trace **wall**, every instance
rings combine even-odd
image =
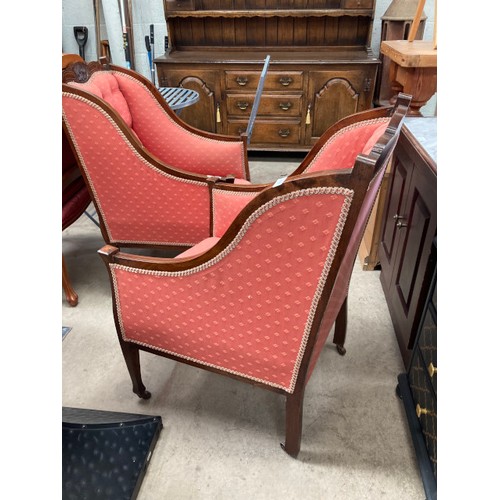
[[[163,5],[163,0],[131,0],[135,50],[135,69],[149,79],[151,75],[145,43],[145,36],[149,34],[149,25],[154,23],[155,37],[155,56],[164,54],[164,38],[167,33]],[[69,53],[79,53],[79,48],[73,33],[73,26],[87,26],[89,33],[85,51],[86,60],[97,60],[97,54],[95,40],[95,26],[93,6],[93,0],[62,0],[62,51]],[[111,54],[113,63],[121,66],[125,66],[119,10],[119,0],[101,0],[101,39],[109,39]],[[379,54],[381,23],[381,17],[386,11],[392,0],[378,0],[375,7],[371,48],[377,57]],[[427,0],[424,10],[427,17],[424,35],[424,39],[429,40],[433,39],[434,23],[434,6],[435,0]],[[423,114],[435,114],[436,102],[436,95],[422,110]]]
[[[154,47],[156,57],[164,53],[164,38],[166,34],[166,26],[162,0],[132,0],[132,16],[133,24],[135,69],[146,77],[150,77],[149,63],[145,43],[145,36],[149,34],[150,23],[154,25],[155,42]],[[95,38],[95,26],[93,0],[62,0],[62,51],[68,53],[79,53],[79,46],[75,39],[73,31],[73,26],[85,26],[89,29],[88,40],[85,46],[85,59],[89,61],[97,59],[97,54]],[[101,24],[101,39],[108,39],[110,44],[111,56],[113,64],[125,66],[125,58],[123,48],[121,25],[119,10],[119,0],[100,0]]]

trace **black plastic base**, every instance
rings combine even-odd
[[[160,416],[154,416],[62,407],[62,500],[96,500],[100,499],[133,500],[137,496],[154,448],[163,425]]]

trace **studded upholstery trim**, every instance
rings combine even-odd
[[[119,238],[114,237],[112,228],[107,220],[106,213],[103,209],[100,197],[95,187],[87,165],[78,143],[73,132],[70,120],[68,118],[63,106],[62,115],[76,150],[81,165],[86,173],[87,178],[93,195],[94,201],[101,215],[101,222],[104,226],[111,242],[118,241],[125,244],[129,243],[134,244],[150,245],[159,244],[177,246],[191,246],[202,238],[209,236],[208,225],[207,221],[206,234],[202,235],[195,241],[180,241],[176,240],[158,241],[145,240],[141,239]],[[81,96],[66,92],[62,93],[63,98],[69,98],[83,103],[100,113],[109,124],[120,137],[136,159],[152,171],[165,178],[183,184],[195,186],[206,189],[207,197],[207,209],[208,211],[209,191],[208,184],[201,181],[192,180],[170,174],[161,170],[149,162],[135,149],[126,136],[107,112],[98,105],[91,101]]]
[[[286,194],[271,200],[254,211],[228,246],[211,260],[194,268],[176,272],[158,271],[133,268],[118,264],[110,264],[116,308],[120,334],[124,340],[239,376],[293,393],[301,364],[316,312],[343,230],[353,195],[352,190],[337,187],[308,188]],[[251,297],[257,298],[262,292],[251,288],[239,287],[241,311],[216,303],[212,306],[197,303],[201,281],[207,282],[231,301],[231,295],[240,283],[233,277],[238,259],[231,261],[231,253],[235,252],[235,257],[244,258],[249,236],[259,241],[259,218],[266,215],[279,205],[302,196],[336,195],[335,222],[321,232],[327,238],[320,244],[311,241],[309,249],[320,250],[321,258],[312,255],[312,261],[295,264],[296,275],[278,272],[282,284],[278,281],[275,290],[287,297],[287,305],[272,302],[271,308],[284,308],[282,314],[275,317],[258,309],[252,315],[244,310],[256,306]],[[222,332],[226,326],[220,309],[224,310],[225,315],[232,316],[252,324],[252,336],[248,331],[234,332],[229,335],[243,337],[241,341],[265,342],[266,335],[276,335],[275,324],[280,322],[292,330],[286,338],[270,339],[277,344],[277,354],[287,349],[285,358],[279,365],[279,373],[261,373],[261,359],[256,355],[252,359],[243,344],[241,351],[232,349],[228,356],[233,360],[225,363],[206,355],[214,343],[226,343],[220,331],[212,331],[210,325],[222,322]],[[151,301],[161,302],[161,309],[169,307],[169,296],[159,295],[161,288],[181,290],[182,299],[174,293],[175,300],[181,302],[186,309],[183,313],[176,308],[172,311],[173,316],[182,315],[180,320],[150,308]],[[303,283],[302,273],[310,272],[309,266],[320,266],[313,272],[315,284],[308,284],[309,288],[302,291],[300,306],[294,306],[296,297],[285,287]],[[169,329],[170,348],[160,347],[162,332],[157,329]],[[125,324],[136,325],[145,333],[128,332]],[[294,314],[300,309],[301,317],[300,327],[293,324]],[[146,281],[132,279],[133,275],[154,278]],[[318,224],[309,213],[305,220],[313,224]],[[189,300],[184,293],[188,288],[193,296],[193,300]],[[258,267],[264,265],[266,255],[260,258]],[[152,316],[155,316],[156,328],[151,328]],[[262,240],[262,250],[266,253],[266,243]],[[197,357],[192,353],[201,351],[203,356]],[[188,325],[174,330],[179,323]],[[255,325],[259,314],[263,318]],[[149,338],[150,342],[143,340],[145,335]],[[163,283],[156,278],[166,278]],[[195,327],[196,333],[189,333]],[[247,370],[238,367],[249,366]],[[262,283],[263,291],[267,283]],[[267,281],[263,278],[256,281]]]

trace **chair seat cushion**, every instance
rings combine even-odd
[[[203,240],[197,244],[185,251],[175,257],[176,258],[191,258],[201,254],[213,247],[221,238],[215,237],[210,237]]]

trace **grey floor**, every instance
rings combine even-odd
[[[282,452],[279,444],[284,438],[284,397],[225,377],[149,354],[141,356],[143,379],[152,396],[147,402],[132,394],[130,381],[119,347],[113,320],[109,280],[104,266],[96,252],[103,244],[99,230],[85,215],[62,234],[62,246],[71,280],[79,296],[79,305],[73,309],[62,299],[62,325],[72,329],[62,342],[62,406],[156,415],[161,415],[164,424],[137,500],[183,499],[197,500],[272,499],[366,499],[423,500],[425,496],[402,404],[395,393],[397,377],[404,369],[377,271],[362,271],[359,261],[355,266],[350,293],[347,353],[343,358],[330,343],[325,347],[306,389],[301,453],[296,460]],[[284,162],[278,159],[255,158],[250,163],[253,182],[266,182],[292,170],[299,161]]]

